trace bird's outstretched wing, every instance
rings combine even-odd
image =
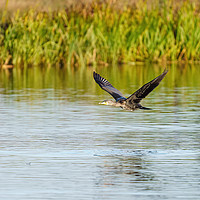
[[[98,73],[94,72],[93,71],[93,75],[94,79],[99,86],[104,90],[114,97],[115,101],[116,100],[119,98],[124,97],[122,93],[111,85],[108,81],[99,75]]]
[[[153,90],[158,86],[161,81],[165,76],[167,74],[168,70],[164,70],[164,72],[160,75],[151,81],[147,83],[144,85],[130,96],[127,99],[127,104],[130,105],[136,103],[138,103],[144,98]]]

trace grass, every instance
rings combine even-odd
[[[18,66],[23,65],[27,66],[32,65],[54,65],[81,66],[112,63],[129,63],[142,62],[191,61],[199,61],[200,55],[200,25],[199,6],[189,2],[184,2],[177,7],[169,1],[163,1],[163,5],[158,3],[149,8],[145,2],[140,2],[130,7],[118,8],[108,3],[102,3],[97,1],[88,5],[84,4],[74,6],[61,10],[50,12],[39,11],[35,9],[29,9],[23,13],[18,11],[10,15],[4,11],[1,14],[0,31],[0,63],[10,62]]]

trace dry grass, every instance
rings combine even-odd
[[[159,4],[162,5],[164,1],[165,2],[170,2],[175,6],[179,7],[184,2],[188,1],[192,3],[199,4],[199,0],[179,0],[175,1],[169,0],[147,0],[149,1],[141,0],[1,0],[0,3],[0,10],[4,10],[6,6],[6,2],[8,1],[8,5],[7,7],[8,11],[13,12],[14,12],[19,9],[20,10],[27,10],[31,8],[38,9],[36,10],[43,11],[47,11],[52,10],[52,11],[61,9],[65,8],[69,8],[73,6],[77,7],[79,5],[89,5],[95,2],[100,2],[114,6],[121,9],[125,6],[134,7],[138,6],[141,2],[146,3],[148,6],[150,8],[155,5]]]

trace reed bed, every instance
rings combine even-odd
[[[24,65],[37,65],[44,64],[48,65],[75,66],[81,66],[101,64],[120,63],[150,62],[183,61],[200,61],[200,22],[199,7],[189,2],[185,2],[178,7],[173,5],[170,1],[165,1],[161,4],[156,4],[150,8],[143,2],[130,7],[116,8],[111,4],[98,2],[87,5],[80,5],[57,11],[51,12],[44,12],[31,9],[23,13],[17,12],[10,17],[5,12],[1,14],[0,31],[0,64],[11,63],[17,66]]]

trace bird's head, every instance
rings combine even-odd
[[[98,104],[107,105],[114,105],[112,104],[116,103],[111,100],[105,100],[101,102]]]

